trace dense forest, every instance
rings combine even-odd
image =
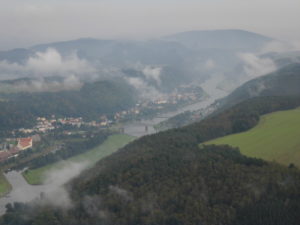
[[[0,104],[0,131],[4,132],[5,130],[23,127],[29,127],[33,125],[36,117],[40,116],[44,117],[48,117],[52,115],[71,117],[82,117],[86,120],[99,119],[99,114],[111,114],[128,108],[134,105],[135,101],[135,94],[133,89],[129,85],[124,82],[118,81],[107,81],[109,80],[83,84],[85,85],[78,91],[71,90],[67,91],[30,93],[29,92],[10,94],[2,94]]]
[[[281,225],[295,225],[300,223],[300,171],[292,165],[288,168],[275,163],[247,157],[240,154],[238,150],[227,146],[203,146],[199,147],[199,143],[228,134],[246,130],[256,125],[259,120],[259,116],[274,111],[290,109],[300,106],[300,97],[261,97],[246,101],[196,124],[143,137],[131,143],[116,153],[98,162],[96,166],[86,171],[66,186],[72,196],[73,204],[72,208],[54,207],[44,199],[36,203],[28,204],[7,204],[7,212],[2,218],[0,224],[74,224],[103,224],[132,225],[136,224],[185,225],[204,224],[213,225],[217,224],[230,225],[264,225],[268,224]]]

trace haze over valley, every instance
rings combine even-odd
[[[152,1],[120,0],[106,1],[41,1],[33,0],[26,2],[15,0],[5,2],[0,0],[0,118],[0,225],[45,225],[49,224],[74,225],[196,225],[298,225],[300,220],[300,151],[299,147],[300,65],[299,1],[293,0],[272,2],[268,0],[254,0],[246,4],[236,0],[193,1],[188,0],[184,3],[174,0]]]

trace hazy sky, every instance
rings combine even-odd
[[[284,40],[300,40],[300,0],[183,0],[68,0],[0,0],[0,50],[8,49],[16,47],[26,47],[39,43],[75,39],[82,37],[107,38],[153,38],[168,34],[190,30],[213,29],[243,29],[260,33]]]

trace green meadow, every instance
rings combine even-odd
[[[126,135],[118,134],[109,136],[107,140],[102,144],[82,154],[72,157],[67,160],[47,165],[46,166],[31,170],[26,170],[23,174],[24,177],[29,184],[35,185],[43,183],[45,179],[45,174],[52,170],[63,169],[68,163],[77,162],[86,162],[90,166],[94,165],[97,161],[111,154],[116,151],[130,142],[134,140],[134,137]]]
[[[292,163],[299,167],[300,167],[300,109],[281,111],[265,115],[260,118],[259,124],[250,130],[242,133],[230,135],[212,140],[203,144],[228,145],[238,147],[243,154],[248,156],[260,158],[271,161],[275,161],[285,165],[288,165]]]

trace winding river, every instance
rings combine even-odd
[[[204,109],[213,103],[215,100],[225,96],[227,93],[212,87],[215,83],[212,79],[204,84],[204,89],[211,97],[203,101],[189,105],[175,111],[161,114],[153,119],[146,120],[136,121],[124,125],[124,132],[129,135],[139,137],[150,134],[155,133],[155,130],[153,126],[169,118],[186,111],[192,111],[202,109]],[[29,202],[37,198],[39,198],[42,192],[47,194],[50,191],[52,191],[56,188],[60,188],[62,184],[71,179],[67,176],[62,181],[54,184],[50,182],[44,185],[29,185],[24,179],[20,172],[12,171],[5,174],[6,178],[10,183],[12,185],[13,189],[10,193],[0,199],[0,215],[5,214],[5,206],[7,203],[20,202]],[[145,126],[148,126],[146,131]],[[210,91],[213,90],[213,93]]]

